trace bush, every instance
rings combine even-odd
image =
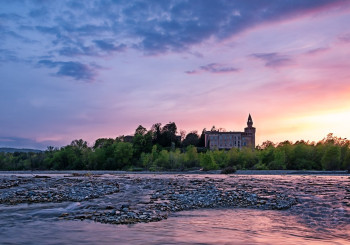
[[[222,168],[221,174],[231,174],[236,172],[236,167],[229,167],[231,166],[227,167],[223,169]]]
[[[211,153],[212,152],[208,152],[204,154],[201,154],[200,160],[200,164],[204,171],[214,170],[218,169],[218,167]]]
[[[262,163],[257,163],[259,164],[255,164],[253,168],[255,170],[269,170],[269,169],[266,165]]]

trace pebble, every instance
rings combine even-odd
[[[8,178],[4,177],[0,180],[0,204],[8,204],[31,203],[53,202],[74,201],[80,201],[87,200],[119,192],[119,184],[112,180],[93,178],[46,178],[28,177],[20,178],[13,176]],[[20,186],[20,188],[16,187]]]
[[[131,224],[143,222],[153,222],[165,219],[174,212],[203,208],[252,208],[268,210],[290,210],[297,213],[304,213],[305,220],[316,224],[324,219],[334,220],[350,223],[348,195],[349,189],[349,181],[336,185],[331,181],[319,180],[315,178],[311,180],[302,176],[296,180],[292,179],[288,181],[285,176],[280,179],[268,177],[231,176],[223,178],[217,178],[213,177],[207,178],[200,175],[194,175],[188,176],[184,175],[160,176],[138,175],[137,179],[126,175],[121,175],[110,178],[87,176],[76,176],[72,178],[61,178],[57,177],[45,178],[28,177],[22,178],[14,176],[0,179],[0,204],[7,204],[14,205],[22,203],[61,202],[65,201],[82,202],[80,206],[75,209],[65,211],[60,217],[69,220],[93,220],[97,222],[115,224]],[[338,204],[335,209],[333,203]],[[320,210],[315,210],[316,206]]]

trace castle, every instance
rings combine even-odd
[[[249,114],[247,123],[247,127],[244,130],[244,132],[220,132],[216,130],[210,131],[205,131],[205,147],[212,149],[224,149],[239,148],[246,147],[255,148],[255,138],[256,128],[253,127],[253,121],[251,115]]]

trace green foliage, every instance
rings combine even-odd
[[[197,146],[199,142],[199,137],[197,131],[191,131],[189,134],[188,133],[182,143],[184,147],[186,147],[190,145],[195,146]]]
[[[166,150],[161,150],[159,154],[157,160],[156,158],[155,165],[157,166],[161,169],[170,169],[169,158],[169,152]]]
[[[200,156],[200,165],[203,169],[205,171],[214,170],[218,169],[218,165],[216,163],[212,152],[211,151],[207,151],[209,152],[203,153]]]
[[[247,147],[244,147],[240,152],[240,158],[242,166],[242,168],[249,169],[253,168],[254,165],[258,163],[259,159],[258,160],[257,154],[255,150]]]
[[[105,148],[112,145],[115,141],[114,139],[110,138],[101,138],[96,140],[94,145],[93,148],[93,149],[104,148]]]
[[[347,148],[344,154],[344,156],[342,164],[342,169],[348,170],[350,173],[350,149],[348,148]]]
[[[274,150],[274,160],[268,163],[268,167],[269,169],[278,170],[282,170],[286,168],[286,155],[284,150],[278,148]]]
[[[225,168],[223,167],[227,166],[227,155],[225,151],[224,151],[215,150],[211,152],[215,163],[217,163],[218,167],[221,168]]]
[[[255,164],[253,168],[255,170],[269,170],[269,168],[264,164],[260,162],[256,164]]]
[[[177,127],[175,123],[174,122],[170,122],[167,124],[162,128],[160,123],[157,123],[152,126],[151,130],[153,134],[153,144],[158,144],[164,147],[171,147],[172,143],[175,143],[175,145],[179,145],[180,142],[178,140],[176,135],[177,131]]]
[[[181,154],[180,150],[178,149],[174,150],[176,151],[171,151],[170,154],[170,161],[172,169],[184,170],[184,154]]]
[[[181,169],[187,168],[191,168],[198,167],[199,165],[199,156],[197,152],[197,148],[191,145],[189,145],[186,149],[184,156],[184,166],[181,166]]]
[[[275,169],[346,170],[350,170],[350,141],[329,134],[322,140],[317,143],[312,142],[298,141],[294,143],[287,141],[276,144],[270,141],[266,141],[255,149],[248,148],[224,150],[209,150],[193,145],[198,141],[199,146],[204,130],[200,138],[194,130],[186,136],[183,148],[179,148],[176,136],[176,123],[169,123],[162,128],[160,124],[156,124],[148,131],[140,125],[136,130],[132,140],[123,136],[115,138],[103,138],[96,140],[92,147],[88,146],[87,142],[81,139],[73,140],[70,144],[59,149],[49,146],[45,152],[18,152],[8,153],[0,152],[0,170],[38,170],[53,169],[60,170],[77,169],[98,170],[102,169],[117,170],[140,170],[145,169],[153,171],[201,169],[207,170],[224,169],[230,167],[237,169],[255,169],[262,170]]]
[[[258,162],[262,164],[268,165],[270,162],[274,161],[274,155],[275,147],[270,145],[270,146],[264,148],[260,150],[257,154],[258,158]]]
[[[158,154],[158,149],[157,145],[154,145],[152,148],[152,149],[151,153],[142,153],[140,159],[140,163],[141,161],[142,167],[143,167],[150,170],[154,170],[158,168],[157,167],[155,164],[156,159],[157,160],[159,153]]]
[[[341,154],[340,148],[334,145],[330,144],[331,145],[328,145],[324,154],[322,158],[322,165],[323,169],[330,170],[336,170],[340,169],[341,165],[340,158],[340,152]]]
[[[131,163],[132,158],[133,154],[133,150],[132,145],[131,143],[119,142],[117,143],[116,144],[114,154],[115,163],[115,167],[112,169],[122,169]]]
[[[135,131],[133,142],[134,157],[135,159],[139,159],[142,153],[146,153],[151,152],[152,148],[152,131],[148,131],[143,127],[140,125]]]
[[[236,168],[241,168],[240,151],[238,148],[231,148],[227,153],[227,161],[226,165],[229,166],[236,166]]]

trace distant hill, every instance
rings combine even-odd
[[[23,152],[27,153],[29,152],[38,153],[42,152],[41,150],[33,149],[22,149],[12,148],[0,147],[0,152],[12,153],[17,152]]]

